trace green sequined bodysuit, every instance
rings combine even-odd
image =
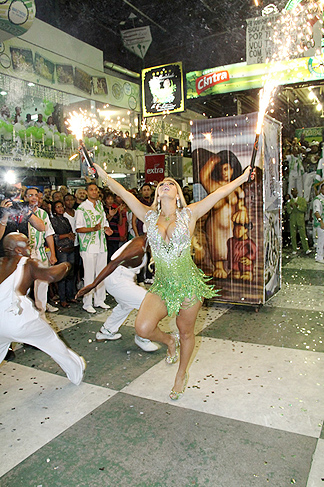
[[[155,273],[154,282],[150,288],[149,292],[159,295],[165,302],[170,317],[174,312],[178,314],[180,309],[185,307],[187,308],[204,299],[214,297],[216,293],[212,286],[206,284],[207,278],[201,270],[197,268],[190,255],[191,239],[189,228],[189,222],[191,215],[191,211],[188,207],[181,210],[177,210],[176,215],[176,225],[168,244],[165,242],[158,230],[157,221],[159,217],[159,213],[151,210],[148,211],[145,218],[145,222],[147,229],[147,234],[155,264]],[[186,298],[190,300],[184,306],[182,304]]]

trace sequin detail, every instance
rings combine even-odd
[[[208,279],[205,275],[194,263],[191,257],[190,251],[191,245],[191,238],[189,228],[189,221],[191,216],[191,212],[189,208],[185,208],[176,211],[176,223],[172,236],[167,244],[159,233],[157,222],[160,214],[150,209],[146,215],[145,222],[147,229],[147,234],[155,264],[155,273],[154,282],[149,291],[160,296],[167,306],[168,314],[170,317],[174,313],[178,314],[181,308],[188,308],[204,298],[211,298],[217,295],[212,285],[205,284]]]

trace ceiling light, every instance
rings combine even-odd
[[[110,176],[115,179],[119,179],[127,177],[126,176],[126,174],[122,173],[111,173]]]

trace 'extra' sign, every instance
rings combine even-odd
[[[147,170],[147,174],[164,174],[164,168],[162,167],[157,166],[159,165],[155,165],[154,168],[148,168]]]
[[[206,74],[196,79],[196,90],[198,95],[215,85],[229,80],[229,74],[227,70]]]
[[[145,154],[145,182],[158,182],[164,180],[165,164],[165,154]]]

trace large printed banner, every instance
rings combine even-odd
[[[0,47],[0,73],[55,89],[70,94],[111,104],[111,105],[132,110],[140,111],[140,89],[139,85],[129,82],[75,62],[40,47],[36,47],[20,38],[15,38],[4,41]]]
[[[145,157],[145,182],[150,182],[150,183],[162,181],[164,179],[165,165],[165,154],[146,154]]]
[[[313,57],[306,57],[274,63],[252,64],[240,63],[212,68],[201,71],[193,71],[186,74],[187,86],[187,98],[189,99],[198,97],[260,88],[264,86],[265,75],[271,70],[272,75],[277,81],[279,85],[284,85],[297,83],[310,82],[315,80],[324,79],[324,54]]]
[[[260,135],[259,148],[256,159],[256,176],[255,180],[240,187],[215,205],[210,212],[197,222],[193,243],[193,253],[196,264],[210,277],[211,281],[220,292],[218,300],[244,304],[259,304],[276,291],[279,279],[273,280],[271,292],[266,295],[264,289],[265,285],[264,210],[265,209],[263,183],[264,175],[263,158],[264,154],[263,147],[268,137],[264,132]],[[197,201],[239,176],[250,163],[255,139],[255,132],[257,121],[257,114],[236,117],[197,121],[193,124],[193,160],[194,200]],[[278,275],[279,267],[274,271],[277,260],[268,255],[267,259],[271,262],[271,271]],[[279,167],[279,150],[277,155],[270,154],[272,166],[277,165],[277,172]],[[276,231],[280,231],[279,224],[279,212],[278,207],[274,219],[277,224]],[[267,196],[273,207],[274,201],[272,190]],[[278,132],[278,122],[273,122]],[[271,248],[267,247],[267,253],[271,252]],[[271,221],[272,229],[274,224],[272,217]],[[274,145],[278,142],[276,138]]]

